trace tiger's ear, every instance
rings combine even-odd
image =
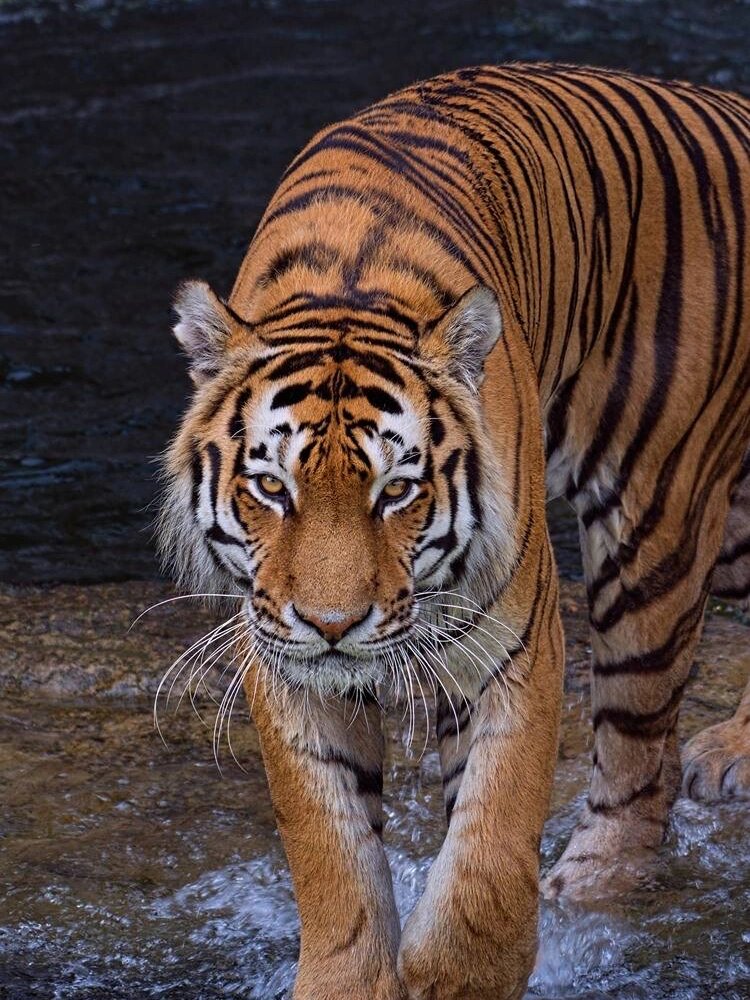
[[[485,359],[502,334],[503,324],[498,301],[494,293],[488,287],[479,285],[469,290],[436,322],[420,342],[420,353],[427,358],[444,366],[452,376],[462,381],[473,390],[478,390],[483,380]]]
[[[236,330],[238,322],[231,312],[204,281],[186,281],[179,286],[174,299],[174,307],[178,320],[173,329],[174,335],[190,360],[190,377],[199,386],[218,370],[226,353],[230,337]]]

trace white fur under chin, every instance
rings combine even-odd
[[[386,667],[379,657],[356,657],[352,655],[332,652],[321,656],[307,658],[288,656],[281,658],[277,669],[285,681],[295,688],[309,689],[321,697],[339,697],[349,694],[353,691],[369,689],[381,684],[386,679]]]

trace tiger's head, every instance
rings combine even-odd
[[[178,292],[176,337],[189,357],[196,395],[167,454],[159,538],[162,554],[183,586],[192,592],[242,595],[248,625],[259,653],[289,682],[336,694],[377,683],[419,639],[420,597],[457,587],[480,601],[488,579],[498,580],[498,563],[510,562],[510,541],[503,535],[501,508],[509,493],[486,455],[479,391],[486,357],[501,336],[502,320],[494,294],[482,285],[469,290],[435,322],[409,325],[333,302],[248,324],[201,282],[188,282]]]

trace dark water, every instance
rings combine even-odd
[[[147,534],[155,488],[152,457],[165,445],[189,387],[169,333],[171,292],[182,277],[203,276],[227,293],[260,213],[284,165],[313,131],[407,82],[464,64],[520,59],[551,59],[604,64],[750,91],[750,6],[746,0],[707,4],[698,0],[566,0],[562,2],[451,0],[431,3],[267,0],[263,2],[143,3],[124,0],[19,4],[0,2],[0,550],[0,580],[90,580],[154,576],[157,572]]]

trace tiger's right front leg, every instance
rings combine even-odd
[[[396,958],[400,932],[390,872],[382,845],[382,766],[383,744],[381,711],[376,703],[360,705],[358,712],[353,701],[338,697],[325,703],[316,695],[293,691],[277,681],[274,690],[264,669],[256,667],[246,677],[245,688],[259,736],[275,812],[291,871],[301,922],[301,947],[293,1000],[399,1000],[403,996],[396,973]]]

